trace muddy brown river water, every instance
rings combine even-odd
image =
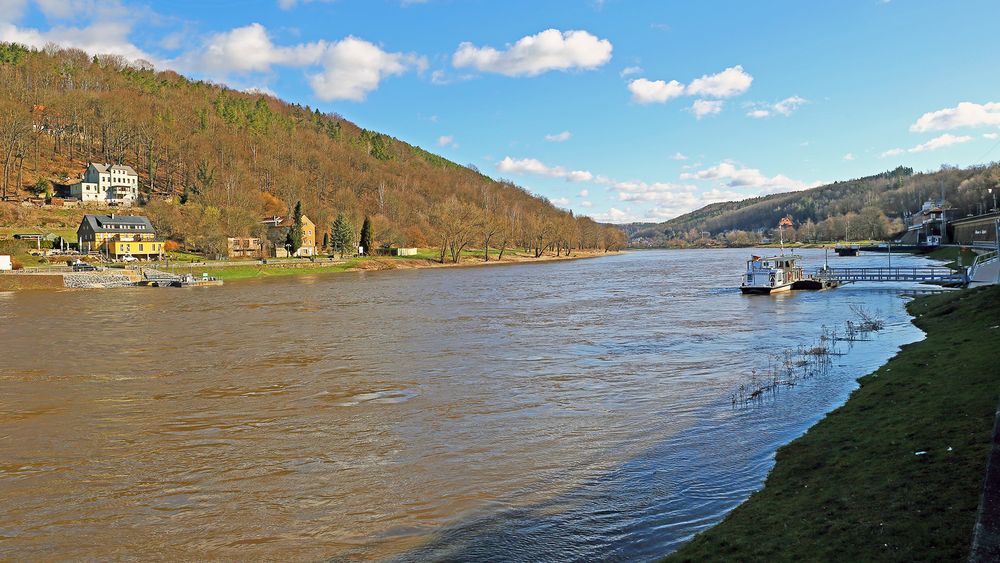
[[[861,286],[767,297],[741,295],[735,288],[749,250],[637,252],[576,262],[347,274],[232,283],[220,288],[0,292],[0,559],[268,559],[537,560],[655,559],[719,519],[761,485],[777,449],[846,399],[857,377],[880,365],[903,343],[921,338],[905,314],[901,293]],[[730,394],[754,367],[767,366],[769,354],[816,340],[820,325],[835,326],[853,317],[848,304],[861,304],[885,318],[888,328],[871,342],[858,342],[825,373],[751,407],[733,408]],[[852,265],[882,264],[886,257],[862,257],[850,259]],[[926,264],[921,258],[893,257],[893,265]],[[804,251],[809,265],[821,264],[822,251]]]

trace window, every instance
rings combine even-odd
[[[138,246],[140,252],[144,251],[143,250],[143,244],[140,243]]]

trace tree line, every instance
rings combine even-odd
[[[872,176],[834,183],[801,191],[776,194],[732,202],[716,203],[657,225],[644,225],[630,231],[630,238],[636,243],[654,246],[715,243],[742,246],[758,242],[761,237],[769,236],[782,217],[791,217],[795,226],[785,234],[795,240],[878,240],[901,233],[927,200],[939,201],[943,196],[951,217],[962,217],[983,212],[993,206],[988,189],[1000,190],[1000,163],[990,163],[962,169],[944,164],[935,172],[915,173],[911,168],[901,167]]]
[[[387,135],[363,129],[340,116],[258,93],[239,92],[210,82],[190,80],[172,71],[156,72],[150,64],[112,55],[91,56],[79,50],[50,47],[40,51],[0,42],[0,158],[3,164],[0,200],[14,198],[44,179],[61,189],[76,181],[88,161],[131,165],[139,174],[141,204],[163,234],[189,250],[223,254],[228,236],[267,236],[260,217],[294,213],[293,202],[300,202],[301,208],[330,237],[337,216],[356,226],[367,216],[373,245],[436,247],[453,260],[460,259],[462,249],[483,245],[505,248],[514,243],[537,253],[554,251],[560,254],[574,248],[618,248],[626,242],[614,229],[562,210],[510,182],[496,180]]]

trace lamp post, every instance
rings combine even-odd
[[[997,211],[997,192],[998,188],[988,188],[988,193],[992,194],[993,202],[993,212]]]
[[[291,250],[292,245],[287,243],[283,246],[286,248],[286,258],[291,258]]]

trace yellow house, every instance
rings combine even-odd
[[[116,258],[124,256],[132,256],[138,258],[156,258],[164,253],[163,242],[157,241],[146,242],[142,241],[110,241],[108,248],[109,253],[112,258]]]
[[[80,252],[100,252],[113,259],[129,256],[142,259],[151,259],[160,257],[164,252],[164,242],[156,240],[156,233],[148,218],[141,216],[89,215],[85,215],[77,232]]]
[[[295,252],[294,256],[301,257],[315,256],[317,254],[316,237],[316,229],[315,225],[304,213],[302,216],[302,243],[300,248]],[[294,226],[294,218],[289,216],[284,218],[278,216],[263,219],[262,223],[268,226],[269,230],[280,230],[278,237],[268,237],[272,240],[283,237],[286,232]],[[274,250],[276,257],[287,257],[287,250],[276,244]]]

